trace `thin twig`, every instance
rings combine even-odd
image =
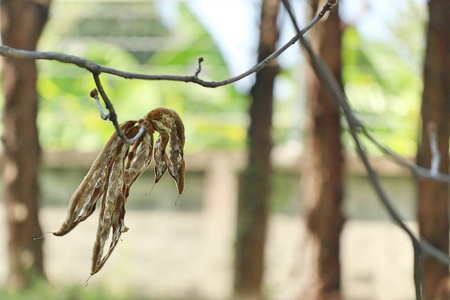
[[[395,223],[408,235],[411,240],[413,248],[414,264],[414,271],[413,278],[415,287],[416,297],[417,300],[422,300],[421,287],[420,258],[422,250],[439,261],[450,266],[450,257],[447,256],[442,252],[434,247],[425,249],[422,244],[414,235],[410,229],[404,224],[400,215],[393,206],[381,185],[379,178],[372,166],[361,144],[357,133],[353,130],[351,130],[351,134],[356,146],[357,152],[361,159],[367,171],[369,179],[383,205]]]
[[[418,299],[422,299],[423,295],[422,294],[422,285],[420,284],[422,276],[421,267],[421,254],[420,245],[414,242],[413,243],[414,264],[414,272],[413,277],[414,275],[415,288],[416,298]]]
[[[450,265],[450,257],[440,250],[436,248],[424,240],[419,241],[408,227],[404,224],[400,215],[391,203],[388,197],[382,187],[378,176],[372,166],[368,158],[366,153],[362,147],[360,140],[356,132],[353,130],[350,132],[356,146],[357,152],[361,159],[368,173],[369,178],[379,198],[391,217],[397,225],[403,229],[408,235],[411,239],[413,243],[417,245],[420,250],[444,264]]]
[[[357,152],[363,163],[368,173],[369,178],[379,198],[393,220],[410,238],[413,244],[415,269],[414,276],[414,281],[416,289],[416,299],[422,299],[421,291],[420,264],[420,257],[422,252],[427,254],[444,264],[450,265],[450,257],[424,240],[420,241],[416,238],[409,228],[404,224],[400,215],[391,203],[380,183],[378,176],[371,165],[366,153],[362,147],[361,143],[358,136],[358,131],[367,132],[361,121],[354,117],[344,91],[342,90],[326,64],[320,58],[316,56],[308,40],[304,37],[300,35],[300,40],[301,44],[305,49],[308,55],[313,68],[320,80],[322,84],[326,86],[330,92],[333,98],[343,111],[350,129],[350,132],[356,146]],[[282,0],[285,7],[298,34],[299,28],[289,4],[288,0]]]
[[[434,174],[428,169],[416,165],[411,163],[399,154],[392,150],[384,146],[371,135],[364,125],[358,118],[351,108],[346,95],[326,64],[321,58],[315,55],[308,40],[301,35],[299,39],[311,59],[310,62],[321,82],[324,83],[335,100],[342,109],[350,127],[362,133],[381,151],[386,155],[390,157],[398,164],[410,170],[415,175],[421,177],[443,182],[450,183],[450,175],[438,172]],[[291,18],[294,28],[299,29],[299,27],[290,7],[289,2],[283,0],[284,6],[289,5],[289,9],[286,9]]]
[[[102,119],[104,120],[108,120],[109,116],[110,115],[105,114],[102,107],[98,96],[98,92],[97,89],[94,89],[90,91],[90,96],[95,99],[99,111]]]
[[[198,76],[202,70],[202,65],[201,65],[204,60],[204,58],[203,57],[199,57],[198,60],[198,67],[194,75],[195,77],[199,77]]]
[[[300,35],[299,39],[301,43],[308,55],[310,62],[314,69],[321,82],[327,81],[327,86],[331,94],[338,104],[342,109],[347,119],[348,119],[352,122],[349,122],[349,126],[355,130],[364,128],[363,124],[356,116],[353,112],[339,84],[332,74],[328,67],[324,68],[323,66],[327,64],[320,58],[316,56],[308,40],[302,35]],[[296,31],[299,32],[299,27],[295,17],[290,6],[289,1],[283,0],[282,1],[290,17]],[[329,0],[325,6],[333,7],[336,1],[330,2]],[[332,78],[334,80],[328,80],[328,78]]]
[[[236,76],[220,81],[206,81],[199,78],[195,75],[189,76],[161,75],[152,75],[127,72],[101,65],[86,59],[71,55],[54,52],[32,51],[17,49],[4,45],[0,45],[0,55],[4,56],[24,59],[45,60],[54,60],[64,63],[73,64],[79,67],[87,70],[94,74],[98,74],[105,73],[127,79],[151,80],[156,80],[188,82],[194,83],[209,88],[214,88],[230,84],[240,80],[254,73],[259,71],[280,55],[288,48],[298,41],[300,36],[304,34],[322,18],[327,11],[331,9],[331,6],[327,4],[315,18],[302,30],[295,36],[285,44],[266,58],[246,71]]]
[[[143,134],[142,125],[141,126],[139,133],[134,137],[132,139],[128,139],[125,135],[121,130],[117,120],[117,114],[116,114],[113,106],[102,86],[99,75],[98,73],[93,73],[94,80],[98,90],[105,104],[105,105],[109,112],[108,116],[108,120],[110,120],[113,124],[116,131],[121,140],[127,144],[132,144]]]
[[[406,232],[411,239],[414,246],[414,253],[415,261],[419,260],[421,250],[444,264],[450,264],[450,257],[438,249],[423,241],[421,242],[417,239],[403,222],[402,219],[391,204],[380,183],[378,177],[372,167],[365,152],[362,147],[357,134],[358,131],[364,128],[359,120],[355,124],[354,121],[358,119],[352,118],[353,114],[349,108],[344,92],[340,89],[335,87],[338,86],[335,78],[331,76],[328,68],[314,53],[309,43],[305,38],[301,37],[300,40],[305,48],[309,56],[314,69],[322,83],[329,89],[333,97],[344,112],[347,121],[349,125],[351,134],[357,147],[357,151],[365,166],[372,184],[380,199],[394,221],[399,226]],[[416,295],[417,299],[421,299],[420,275],[420,270],[416,266],[414,280],[416,288]],[[282,0],[286,8],[297,31],[298,27],[288,2],[286,0]]]
[[[301,44],[307,52],[314,70],[321,81],[330,91],[334,99],[344,112],[347,121],[349,126],[351,135],[357,147],[357,151],[365,166],[368,172],[368,174],[378,194],[383,201],[386,200],[386,208],[394,220],[400,223],[397,224],[408,233],[412,235],[413,238],[419,242],[408,228],[403,224],[402,219],[391,204],[377,180],[377,176],[371,165],[367,156],[361,145],[357,132],[359,132],[365,128],[359,120],[352,117],[354,115],[350,108],[343,90],[339,86],[336,79],[331,74],[331,72],[328,67],[314,52],[308,40],[301,35],[300,40]],[[293,14],[288,1],[286,0],[282,0],[296,30],[299,30],[295,17]],[[450,257],[444,254],[445,258],[432,251],[434,253],[427,253],[445,264],[450,264]],[[426,252],[430,251],[430,247],[420,246]],[[436,250],[440,252],[437,248]]]
[[[321,18],[337,4],[338,0],[334,0],[336,1],[327,1],[327,3],[323,6],[321,10],[315,18],[314,18],[312,22],[311,22],[303,29],[305,32],[312,28]],[[317,21],[314,22],[314,21],[317,17]]]
[[[380,142],[370,134],[371,133],[364,128],[361,131],[368,139],[370,141],[383,153],[392,159],[397,164],[410,170],[410,172],[419,177],[429,179],[446,183],[450,183],[450,174],[440,173],[437,169],[435,173],[434,173],[429,169],[416,165],[412,163],[405,158],[399,154],[380,143]]]
[[[333,3],[327,3],[323,8],[304,29],[299,31],[298,34],[277,50],[260,62],[241,74],[222,81],[207,81],[203,80],[198,77],[201,71],[201,64],[203,60],[202,56],[198,60],[198,68],[193,76],[155,75],[151,75],[127,72],[108,67],[103,66],[92,61],[75,56],[54,52],[30,51],[21,49],[17,49],[4,45],[0,45],[0,55],[10,57],[23,59],[46,60],[53,60],[78,66],[87,70],[93,74],[96,85],[101,96],[109,113],[108,115],[104,114],[98,99],[96,99],[101,114],[102,120],[108,118],[113,124],[116,131],[120,138],[126,143],[130,144],[133,139],[129,140],[120,130],[115,111],[113,106],[102,86],[99,77],[100,73],[104,73],[128,79],[153,80],[176,81],[195,83],[204,87],[213,88],[230,84],[240,80],[260,70],[266,66],[291,46],[304,34],[320,20],[332,7]]]

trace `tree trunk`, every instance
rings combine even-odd
[[[345,218],[341,210],[343,171],[343,153],[340,140],[341,132],[341,126],[338,108],[329,93],[320,83],[314,71],[310,69],[308,88],[308,102],[310,118],[309,127],[307,160],[303,174],[305,185],[305,195],[304,200],[307,223],[307,240],[311,267],[310,282],[306,291],[306,299],[339,299],[341,282],[340,251],[340,236]],[[331,11],[327,20],[316,25],[311,32],[311,41],[316,51],[330,67],[334,75],[340,82],[341,78],[341,38],[340,21],[337,7]],[[317,11],[319,0],[313,0],[312,5],[313,11]]]
[[[34,277],[45,277],[44,272],[42,246],[42,240],[33,241],[33,238],[41,236],[42,232],[38,220],[38,185],[37,180],[40,152],[36,122],[37,110],[37,93],[36,89],[37,73],[36,63],[32,60],[21,60],[9,57],[5,57],[3,61],[2,82],[5,101],[3,113],[3,121],[4,131],[3,135],[4,153],[4,198],[7,217],[9,266],[8,281],[8,286],[14,288],[22,288],[28,286]],[[13,47],[29,50],[35,50],[37,42],[48,16],[49,1],[1,0],[1,28],[3,44]]]
[[[278,71],[277,61],[273,62],[256,74],[256,81],[251,91],[252,101],[249,114],[251,121],[248,133],[249,161],[247,166],[241,176],[239,196],[235,261],[235,296],[240,299],[262,299],[261,287],[263,279],[264,259],[264,251],[269,201],[271,189],[271,177],[272,169],[270,161],[270,155],[272,146],[271,133],[273,102],[273,91],[274,81]],[[279,6],[279,0],[264,0],[262,5],[258,61],[262,60],[274,51],[279,34],[277,27],[277,17]]]
[[[422,127],[417,158],[417,164],[430,169],[432,155],[430,150],[428,124],[432,123],[436,124],[438,148],[441,156],[441,162],[439,168],[440,172],[449,173],[449,144],[450,110],[450,20],[449,16],[450,10],[450,0],[430,0],[429,5],[429,20],[427,36],[427,45],[424,66],[424,86],[421,113],[422,117]],[[447,184],[429,180],[419,180],[418,185],[418,216],[420,235],[433,245],[447,254],[449,251],[449,193]],[[422,279],[424,299],[436,299],[438,287],[449,274],[448,266],[442,264],[428,257],[422,257]]]

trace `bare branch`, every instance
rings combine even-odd
[[[410,172],[419,177],[447,183],[450,183],[450,175],[438,172],[438,170],[434,173],[430,170],[412,163],[402,156],[394,151],[385,146],[378,141],[364,128],[360,131],[383,153],[392,159],[397,164],[410,170]]]
[[[128,139],[120,128],[120,127],[117,120],[117,116],[116,114],[113,106],[102,86],[98,73],[93,73],[94,79],[95,82],[99,92],[105,104],[105,105],[109,112],[107,116],[106,114],[108,120],[110,120],[113,124],[116,131],[118,135],[124,143],[131,145],[132,144],[143,134],[142,125],[140,130],[138,134],[133,138],[132,139]],[[104,114],[102,110],[100,105],[99,105],[102,116],[102,119]],[[93,94],[92,91],[91,94]]]
[[[222,81],[207,81],[203,80],[198,77],[201,71],[201,64],[204,58],[200,57],[198,61],[198,68],[195,73],[191,76],[159,75],[151,75],[127,72],[108,67],[103,66],[92,61],[75,56],[54,52],[30,51],[21,49],[17,49],[4,45],[0,45],[0,56],[12,57],[22,59],[47,60],[54,60],[64,63],[73,64],[92,73],[97,87],[109,113],[108,115],[104,114],[98,99],[95,97],[102,119],[109,119],[113,124],[117,133],[125,143],[130,144],[134,139],[129,140],[120,130],[115,111],[111,102],[102,87],[99,76],[102,72],[127,79],[151,80],[177,81],[189,83],[195,83],[204,87],[213,88],[230,84],[240,80],[262,69],[275,59],[294,43],[323,17],[333,6],[333,1],[328,1],[318,15],[304,29],[299,31],[297,35],[276,51],[260,62],[241,74]]]
[[[100,113],[101,117],[103,120],[107,120],[109,116],[110,115],[105,114],[99,100],[98,93],[97,89],[94,89],[90,91],[90,96],[96,100],[97,106]]]
[[[204,58],[203,57],[199,57],[198,60],[198,67],[194,75],[195,77],[199,77],[198,76],[200,73],[202,69],[202,66],[201,65],[204,60]]]
[[[369,179],[379,198],[393,220],[410,238],[413,244],[414,256],[414,281],[416,289],[416,299],[422,299],[421,291],[420,272],[420,257],[422,253],[426,254],[434,258],[443,264],[450,265],[450,257],[446,254],[423,240],[419,241],[407,226],[404,224],[400,215],[393,206],[381,185],[378,176],[371,165],[366,153],[362,147],[360,140],[357,133],[361,131],[367,136],[371,137],[361,122],[354,115],[351,109],[344,91],[341,88],[325,63],[320,58],[315,55],[309,42],[305,37],[300,36],[301,45],[305,48],[311,63],[322,84],[326,86],[339,107],[343,110],[345,117],[349,126],[351,135],[355,143],[357,152],[361,159],[368,173]],[[300,30],[289,4],[288,0],[282,0],[283,3],[298,34]],[[416,170],[416,166],[411,165],[411,170]],[[377,140],[370,138],[372,142]],[[390,151],[387,153],[395,153]]]
[[[288,48],[298,41],[301,35],[305,34],[309,29],[317,23],[332,6],[327,3],[318,15],[304,29],[299,31],[299,33],[280,48],[265,59],[246,71],[234,77],[220,81],[206,81],[197,77],[198,73],[191,76],[159,75],[152,75],[127,72],[104,66],[88,60],[76,56],[53,52],[32,51],[17,49],[4,45],[0,45],[0,55],[3,56],[25,59],[44,60],[54,60],[64,63],[73,64],[79,67],[87,70],[94,74],[99,74],[104,73],[128,79],[134,79],[154,81],[156,80],[173,81],[177,81],[189,83],[193,83],[210,88],[214,88],[230,84],[240,80],[254,73],[259,71],[280,55]]]
[[[398,164],[410,170],[415,175],[421,177],[443,182],[450,183],[450,175],[437,172],[434,174],[429,170],[411,163],[399,154],[392,150],[384,146],[371,135],[364,125],[358,118],[351,108],[349,102],[345,93],[323,60],[315,55],[308,40],[302,36],[299,37],[300,41],[308,54],[311,63],[316,72],[317,75],[323,84],[326,85],[335,100],[341,108],[348,122],[349,127],[352,129],[362,133],[381,151],[386,155],[390,157]],[[284,4],[298,33],[299,28],[288,1],[283,1]],[[286,7],[287,4],[289,8]]]
[[[421,267],[422,269],[421,262],[421,254],[420,245],[417,245],[419,244],[413,242],[413,246],[414,264],[413,263],[414,271],[413,276],[414,280],[416,297],[417,299],[421,299],[422,297],[422,287],[421,282],[422,274]]]

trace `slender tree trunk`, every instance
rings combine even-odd
[[[424,66],[424,86],[421,113],[422,117],[422,129],[417,158],[418,165],[429,168],[431,164],[431,154],[427,127],[431,123],[436,124],[438,146],[441,157],[440,172],[449,173],[449,140],[450,118],[450,19],[450,0],[429,0],[429,20],[427,36],[427,45]],[[449,254],[449,193],[447,184],[429,180],[419,180],[418,185],[418,216],[420,235],[436,247]],[[438,287],[449,274],[449,267],[427,257],[423,257],[422,261],[423,281],[423,291],[425,299],[436,299]]]
[[[306,167],[303,172],[305,187],[305,203],[307,223],[307,238],[312,274],[308,276],[311,280],[306,292],[306,299],[339,299],[341,283],[340,250],[340,236],[344,221],[344,217],[341,210],[343,171],[343,153],[340,140],[341,132],[341,126],[338,108],[328,92],[320,83],[314,72],[310,69],[308,88],[308,102],[310,118],[310,129]],[[312,29],[311,38],[314,48],[330,67],[333,73],[340,82],[341,76],[341,38],[340,21],[337,7],[331,11],[327,20],[318,24]],[[313,0],[312,5],[313,11],[317,10],[319,0]]]
[[[9,264],[8,285],[13,288],[23,288],[30,284],[34,276],[45,277],[44,272],[42,245],[42,240],[34,241],[33,238],[41,236],[42,232],[38,220],[38,185],[37,180],[40,152],[36,122],[37,110],[37,93],[36,88],[37,72],[35,60],[20,60],[6,56],[3,61],[2,82],[5,101],[3,113],[3,122],[4,130],[3,137],[4,153],[4,198],[7,216]],[[49,1],[1,0],[1,30],[3,43],[9,46],[29,50],[35,50],[37,42],[48,16]]]
[[[237,298],[254,299],[261,299],[262,295],[261,288],[263,280],[264,258],[264,252],[269,201],[271,189],[271,177],[272,169],[270,161],[270,155],[272,146],[271,133],[273,102],[273,91],[274,81],[278,71],[278,64],[274,60],[271,64],[256,74],[256,81],[251,91],[252,104],[249,111],[251,122],[248,134],[249,162],[240,179],[240,186],[238,210],[238,219],[235,264],[235,294]],[[264,0],[262,6],[260,32],[260,39],[258,61],[262,60],[274,51],[278,39],[277,18],[279,6],[279,0]]]

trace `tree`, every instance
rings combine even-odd
[[[312,269],[311,282],[307,291],[308,299],[333,299],[340,298],[340,263],[339,259],[340,247],[340,235],[344,221],[343,214],[341,210],[343,171],[343,153],[340,140],[341,132],[339,109],[326,89],[321,84],[311,68],[308,81],[309,128],[307,162],[303,174],[305,185],[305,193],[304,198],[307,223],[307,240],[310,250]],[[328,65],[336,78],[340,81],[341,75],[341,36],[340,21],[337,8],[330,12],[327,22],[318,23],[311,31],[311,41],[316,50]],[[319,1],[315,0],[311,2],[313,11],[317,11],[319,7]]]
[[[37,73],[37,68],[34,60],[25,60],[9,57],[4,57],[2,73],[2,83],[5,100],[3,121],[4,131],[3,135],[4,153],[4,177],[5,193],[4,198],[7,216],[9,265],[8,286],[15,288],[22,288],[30,284],[34,276],[45,277],[42,247],[42,240],[33,241],[33,237],[41,237],[42,233],[38,219],[38,184],[37,180],[40,150],[36,123],[37,109],[37,93],[36,89]],[[12,47],[28,50],[35,50],[37,43],[48,17],[50,1],[1,0],[1,30],[3,43]]]
[[[251,90],[250,125],[248,132],[248,146],[249,150],[248,163],[240,178],[240,182],[235,261],[235,295],[239,298],[250,298],[261,299],[261,288],[263,279],[264,255],[268,210],[271,187],[271,177],[272,169],[270,161],[270,155],[272,146],[271,135],[273,103],[273,93],[274,81],[278,71],[278,66],[275,60],[256,74],[256,81]],[[279,6],[279,0],[263,0],[261,15],[258,61],[262,61],[269,55],[274,52],[279,34],[277,27],[277,17]]]
[[[424,64],[424,86],[421,111],[422,123],[421,136],[418,149],[417,162],[419,166],[430,168],[433,155],[430,146],[430,124],[434,124],[436,131],[436,140],[441,159],[439,171],[443,173],[449,173],[450,90],[450,74],[449,70],[450,62],[450,33],[448,29],[450,25],[450,2],[446,0],[430,0],[429,5],[429,19],[426,52]],[[418,216],[420,235],[437,248],[449,254],[449,218],[448,214],[449,208],[449,197],[448,184],[424,179],[418,182]],[[437,291],[440,284],[449,274],[448,266],[444,265],[429,257],[422,257],[423,277],[422,275],[424,299],[437,299]]]

